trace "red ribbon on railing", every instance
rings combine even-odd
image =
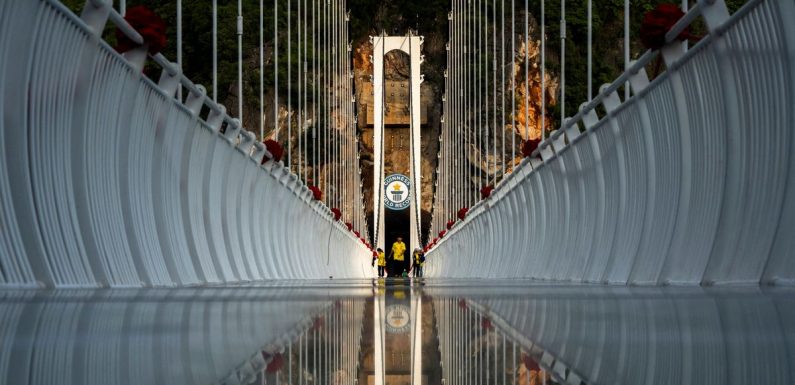
[[[268,152],[273,156],[269,158],[266,156],[262,158],[262,164],[266,163],[267,161],[272,160],[276,162],[281,161],[284,151],[281,145],[276,141],[272,139],[268,139],[263,142]]]
[[[148,45],[148,52],[152,54],[156,54],[164,49],[167,43],[167,39],[166,35],[167,27],[165,21],[152,11],[145,6],[139,5],[127,9],[124,18],[130,26],[138,32],[143,39],[144,44]],[[138,47],[139,45],[126,36],[118,27],[115,32],[117,41],[116,50],[121,53],[123,53]]]
[[[342,214],[339,208],[332,208],[331,211],[334,217],[334,220],[337,221],[341,218]]]
[[[660,4],[654,9],[645,13],[643,19],[640,29],[640,39],[644,46],[649,49],[656,50],[661,48],[666,44],[665,37],[667,33],[685,14],[678,5],[667,3]],[[688,25],[676,38],[681,41],[694,37],[690,33],[690,28]]]
[[[322,198],[322,191],[316,186],[308,186],[309,189],[312,193],[314,201],[315,200],[321,200]]]
[[[488,186],[484,186],[480,191],[482,200],[483,199],[485,199],[489,197],[494,189],[494,186],[490,185],[486,185]]]
[[[461,220],[463,220],[465,219],[468,212],[468,208],[466,207],[462,207],[464,208],[460,208],[457,213],[457,217]]]
[[[532,155],[532,154],[537,148],[540,143],[540,139],[533,139],[529,140],[525,140],[522,144],[521,149],[522,154],[525,158],[533,156]]]
[[[268,364],[266,368],[266,372],[269,373],[275,373],[281,370],[284,364],[284,360],[282,354],[280,353],[276,353]]]

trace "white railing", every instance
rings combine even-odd
[[[2,2],[0,10],[0,147],[0,286],[154,286],[195,285],[283,278],[359,277],[370,271],[369,251],[339,223],[334,222],[328,208],[313,199],[305,185],[280,163],[260,163],[267,150],[250,133],[241,129],[239,121],[226,115],[224,107],[209,100],[203,89],[183,76],[179,68],[159,54],[152,59],[164,68],[157,84],[141,74],[147,55],[144,47],[120,55],[98,36],[109,18],[134,40],[141,39],[105,0],[89,1],[81,18],[76,16],[55,0]],[[188,90],[185,102],[174,97],[179,86]]]
[[[545,280],[636,284],[795,283],[795,236],[795,133],[795,24],[795,5],[790,1],[751,1],[730,17],[722,1],[701,1],[669,34],[669,44],[660,51],[668,70],[650,83],[643,67],[658,54],[649,52],[612,84],[603,86],[599,95],[538,147],[539,159],[527,160],[500,184],[490,198],[475,205],[464,222],[457,224],[428,255],[427,276],[510,278],[527,277]],[[710,33],[687,51],[670,37],[701,14]],[[622,102],[615,90],[629,80],[634,96]],[[600,117],[595,107],[602,106],[607,113]]]

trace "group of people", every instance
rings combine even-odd
[[[373,256],[372,266],[378,266],[378,277],[384,277],[385,273],[389,277],[408,277],[412,271],[414,277],[423,277],[423,267],[425,260],[425,255],[421,249],[417,248],[413,251],[411,259],[406,259],[406,246],[403,242],[401,237],[397,237],[392,246],[390,254],[387,257],[381,248],[377,249]]]

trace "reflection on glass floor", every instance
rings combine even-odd
[[[0,291],[0,384],[251,384],[340,385],[345,384],[400,385],[680,384],[795,384],[795,290],[783,288],[642,288],[594,286],[544,286],[521,281],[343,281],[324,282],[284,282],[243,287],[160,290],[114,290]]]

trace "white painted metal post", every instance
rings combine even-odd
[[[374,126],[373,124],[374,139],[373,143],[374,149],[373,198],[373,223],[375,242],[377,248],[385,249],[385,241],[383,233],[384,221],[383,195],[382,186],[384,176],[383,165],[383,137],[384,133],[383,120],[383,59],[385,52],[385,36],[382,32],[381,36],[371,37],[371,41],[373,45],[373,95],[374,103],[373,112]]]
[[[484,100],[483,94],[484,90],[483,81],[483,64],[482,66],[483,53],[487,48],[484,43],[483,37],[485,28],[483,24],[483,18],[484,0],[478,0],[478,28],[477,32],[478,40],[478,54],[476,58],[477,68],[477,75],[476,79],[477,83],[477,98],[476,107],[478,119],[475,130],[476,136],[476,143],[477,165],[478,177],[476,185],[479,190],[482,186],[483,173],[482,160],[483,138],[483,129],[488,126],[484,122],[484,116],[483,112]]]
[[[264,66],[263,37],[264,33],[263,18],[263,12],[264,8],[263,3],[264,0],[260,0],[259,5],[259,86],[260,96],[259,104],[260,106],[258,119],[259,123],[259,129],[260,133],[259,138],[260,141],[264,140]]]
[[[561,86],[560,99],[559,103],[561,107],[560,114],[560,123],[558,127],[562,127],[565,117],[565,82],[566,68],[565,64],[566,48],[566,18],[565,0],[561,0],[561,12],[560,29],[561,51],[560,61],[561,63],[560,82]]]
[[[212,87],[213,93],[212,95],[213,101],[217,103],[217,86],[218,88],[217,79],[217,0],[213,0],[212,3]]]
[[[291,0],[287,0],[286,16],[287,20],[287,103],[286,107],[287,115],[287,130],[286,145],[287,149],[286,154],[286,165],[288,168],[292,168],[292,99],[292,94],[291,90],[292,84],[292,34],[291,25],[292,15]]]
[[[546,139],[546,85],[545,54],[546,49],[545,11],[545,0],[541,0],[541,5],[541,56],[540,60],[541,74],[541,122],[540,127],[542,140]],[[527,0],[525,0],[526,14],[529,10],[527,7]],[[527,110],[525,116],[527,119]],[[526,37],[527,39],[527,33],[525,33]]]
[[[497,71],[496,64],[497,46],[496,31],[497,27],[496,8],[496,0],[492,0],[492,71],[491,69],[492,76],[492,139],[491,137],[494,163],[494,175],[491,183],[496,185],[497,179],[497,99]],[[487,177],[489,169],[487,169]]]
[[[628,71],[630,64],[630,0],[624,0],[624,71]],[[625,101],[629,99],[630,95],[630,85],[628,81],[627,81],[624,86]]]
[[[243,91],[242,74],[243,68],[242,57],[242,41],[243,27],[242,4],[242,0],[238,0],[237,34],[238,38],[238,108],[238,117],[242,126],[243,122]]]
[[[530,58],[529,53],[529,43],[530,45],[528,28],[529,20],[529,13],[528,0],[525,0],[525,10],[524,33],[525,51],[524,49],[525,75],[525,128],[523,138],[529,139],[529,62]],[[541,10],[542,30],[541,34],[542,46],[542,101],[543,99],[544,92],[543,81],[544,74],[543,59],[543,46],[545,38],[544,21],[544,0],[541,0]],[[544,136],[542,127],[542,137]]]
[[[501,6],[501,30],[500,34],[501,38],[500,61],[501,77],[501,122],[500,126],[501,148],[501,173],[503,179],[505,176],[506,169],[505,154],[506,156],[505,147],[505,99],[506,95],[505,90],[505,9],[505,0],[500,0]]]
[[[274,48],[273,58],[274,66],[274,106],[273,104],[274,112],[274,132],[278,134],[279,125],[278,118],[279,113],[278,94],[279,87],[278,86],[278,22],[278,0],[274,0],[274,26],[273,24]],[[242,84],[240,84],[241,90],[242,90]],[[241,93],[241,99],[242,97],[242,92]]]
[[[589,101],[593,99],[592,84],[592,0],[588,0],[587,3],[587,97]]]
[[[303,8],[302,6],[303,0],[298,0],[296,20],[298,24],[297,33],[297,53],[298,57],[296,61],[298,81],[297,79],[298,89],[298,107],[296,120],[297,140],[297,175],[301,178],[303,165],[302,161],[303,151],[303,144],[304,110],[306,107],[303,101],[303,96],[305,91],[304,80],[304,74],[302,70],[302,61],[304,58],[302,54],[303,41],[302,40],[302,16]]]
[[[422,81],[420,71],[421,61],[421,38],[410,33],[408,38],[409,42],[410,70],[411,74],[410,83],[410,98],[411,133],[410,137],[411,143],[411,147],[410,152],[412,165],[411,169],[412,175],[412,184],[411,188],[412,200],[410,207],[410,251],[420,246],[420,215],[421,209],[420,205],[421,199],[421,152],[420,129],[421,120],[419,107],[421,101],[420,97]]]
[[[303,80],[302,85],[303,91],[303,103],[304,109],[303,118],[301,121],[301,131],[303,157],[304,161],[303,168],[303,179],[305,184],[308,183],[308,153],[307,149],[308,145],[308,128],[309,114],[307,110],[309,109],[308,102],[307,82],[308,74],[308,52],[307,48],[308,44],[308,34],[307,30],[308,26],[307,17],[307,13],[308,9],[306,0],[300,0],[303,4],[303,10],[302,14],[303,24],[303,60],[301,70],[303,74]]]
[[[514,0],[511,0],[511,69],[511,144],[511,168],[513,173],[514,164],[516,156],[516,145],[515,141],[516,133],[516,110],[515,103],[516,71],[516,62],[515,39],[515,5]],[[543,86],[542,88],[542,95],[543,93]]]
[[[177,39],[176,37],[177,63],[178,67],[182,70],[182,63],[183,65],[182,56],[182,0],[176,0],[176,29]],[[181,83],[177,88],[177,98],[182,102],[182,88]]]

